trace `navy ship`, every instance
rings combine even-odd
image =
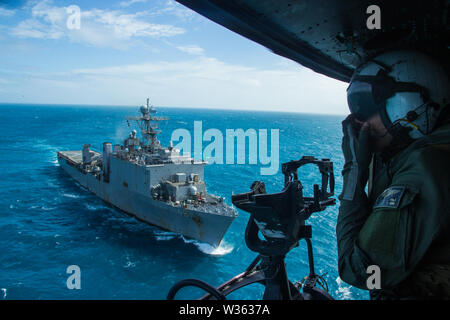
[[[141,140],[137,136],[137,131],[133,130],[121,145],[108,142],[103,143],[103,153],[91,150],[89,144],[84,144],[82,150],[57,152],[58,161],[61,167],[82,186],[95,194],[109,204],[143,221],[167,230],[217,247],[220,243],[230,225],[237,216],[236,210],[225,203],[224,198],[208,193],[204,179],[204,168],[207,163],[203,161],[196,161],[188,155],[183,155],[170,143],[169,147],[163,147],[156,137],[160,132],[158,122],[169,118],[154,116],[156,109],[148,103],[140,108],[141,117],[127,117],[126,120],[136,121],[141,131]]]

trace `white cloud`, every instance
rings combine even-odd
[[[158,9],[148,13],[153,16],[166,15],[170,15],[175,16],[178,20],[185,21],[191,21],[198,17],[197,22],[204,21],[206,19],[192,10],[184,6],[173,0],[167,0],[163,6]]]
[[[171,25],[163,24],[150,23],[141,18],[142,13],[138,13],[132,14],[124,13],[119,10],[102,10],[98,9],[86,10],[81,10],[81,29],[68,30],[67,25],[67,21],[68,15],[65,7],[58,7],[51,4],[51,1],[42,1],[31,8],[31,18],[20,22],[16,27],[11,30],[11,34],[23,38],[31,38],[54,39],[67,38],[72,41],[79,42],[102,47],[109,46],[117,48],[124,48],[128,47],[133,39],[144,37],[162,38],[183,34],[186,30]]]
[[[187,46],[179,46],[176,48],[183,52],[193,55],[203,55],[204,53],[204,49],[196,45],[189,45]]]
[[[61,38],[64,34],[63,30],[59,27],[55,25],[48,25],[37,20],[33,19],[28,19],[20,22],[12,31],[12,35],[24,38],[29,38],[52,39],[57,39]]]
[[[1,7],[0,8],[0,16],[4,16],[8,17],[9,16],[13,16],[15,14],[15,10],[6,9]]]
[[[213,58],[201,56],[189,60],[174,62],[162,61],[102,68],[78,69],[67,73],[24,76],[20,87],[10,85],[8,94],[0,95],[0,101],[8,101],[8,97],[25,93],[30,102],[57,103],[129,105],[139,104],[144,97],[151,96],[155,105],[170,106],[285,111],[319,113],[332,113],[343,114],[347,112],[346,97],[346,84],[313,72],[294,63],[288,63],[285,67],[267,68],[252,68],[235,64],[229,64]]]
[[[119,6],[124,7],[128,7],[136,3],[144,3],[148,1],[149,0],[130,0],[126,1],[123,1],[119,3]]]

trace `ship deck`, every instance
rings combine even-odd
[[[58,156],[59,157],[63,158],[73,165],[78,165],[82,164],[82,151],[80,150],[76,151],[61,151],[57,152]],[[102,154],[101,153],[91,150],[89,151],[92,153],[94,153],[94,156],[99,156]]]

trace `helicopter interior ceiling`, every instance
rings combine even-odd
[[[199,0],[177,0],[177,1],[219,24],[268,48],[277,54],[295,61],[315,71],[336,79],[348,82],[356,66],[365,60],[378,53],[395,48],[417,49],[433,55],[444,63],[448,71],[450,29],[448,25],[448,0],[407,1],[403,0],[390,1],[384,0],[375,1],[359,0]],[[380,9],[381,29],[369,29],[366,23],[371,14],[366,12],[370,5],[377,5]]]

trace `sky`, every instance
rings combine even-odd
[[[347,84],[314,72],[294,62],[274,54],[266,48],[230,31],[172,0],[39,0],[0,0],[0,103],[84,104],[91,105],[111,105],[130,106],[143,104],[148,96],[156,106],[280,111],[328,114],[347,114],[346,91]],[[81,12],[79,28],[74,27],[73,11],[67,9],[77,5]]]

